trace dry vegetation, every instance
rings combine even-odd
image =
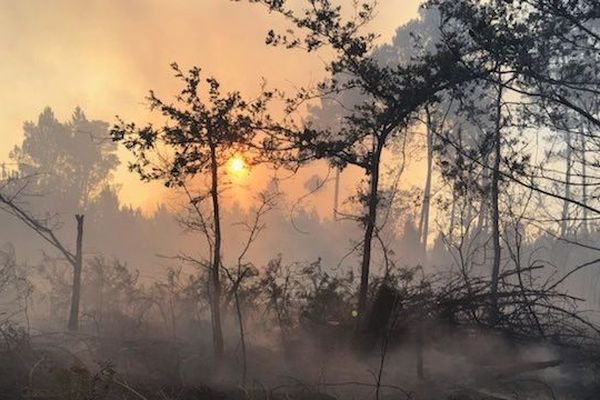
[[[25,123],[23,143],[10,153],[11,166],[1,165],[0,210],[13,222],[5,227],[11,243],[0,251],[0,398],[41,400],[312,399],[405,399],[418,400],[597,399],[600,395],[599,247],[598,205],[600,130],[600,2],[589,0],[428,0],[419,18],[398,30],[391,44],[382,45],[365,29],[376,14],[376,2],[356,1],[350,14],[328,0],[309,0],[301,11],[281,0],[251,0],[287,21],[293,29],[267,33],[266,44],[313,53],[325,49],[327,79],[289,95],[262,85],[260,95],[247,98],[237,91],[225,91],[217,80],[196,67],[185,70],[175,63],[170,66],[181,87],[172,103],[152,91],[146,100],[164,124],[136,124],[117,118],[115,125],[87,119],[80,107],[62,124],[47,107],[36,122]],[[282,221],[266,241],[267,217],[286,204],[275,177],[247,212],[227,210],[227,190],[236,185],[230,174],[259,165],[292,174],[325,160],[337,178],[312,177],[305,185],[309,193],[291,206],[292,212],[329,182],[336,184],[333,221],[304,217],[318,233],[309,243],[301,261],[270,253],[270,241],[299,243],[298,236],[284,237]],[[161,210],[152,218],[121,206],[115,177],[118,145],[131,153],[130,171],[144,181],[161,181],[184,206]],[[167,267],[149,280],[147,265],[132,267],[112,254],[115,248],[153,258],[163,240],[184,246],[170,224],[174,219],[193,240],[193,251],[159,256]],[[423,157],[426,167],[424,188],[401,189],[400,181],[411,158]],[[314,249],[345,249],[333,232],[352,233],[350,249],[335,266]],[[363,176],[340,207],[339,178],[347,167]],[[259,246],[265,262],[252,260],[253,249]],[[230,224],[228,213],[242,218]]]

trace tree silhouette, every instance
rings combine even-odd
[[[222,93],[219,82],[211,77],[202,80],[199,68],[193,67],[186,73],[176,63],[172,65],[176,77],[183,81],[184,85],[174,104],[164,102],[151,91],[148,100],[152,110],[157,110],[169,121],[159,128],[152,125],[139,128],[134,124],[121,121],[110,130],[114,141],[123,143],[134,155],[136,160],[130,164],[130,169],[138,173],[143,181],[162,180],[167,187],[185,187],[193,208],[206,199],[210,199],[212,214],[211,224],[206,223],[204,232],[211,248],[210,275],[212,293],[210,297],[215,358],[218,363],[223,354],[223,336],[221,322],[221,293],[220,270],[222,266],[222,240],[220,203],[221,171],[224,164],[233,156],[240,153],[249,158],[251,150],[258,147],[258,118],[264,116],[266,106],[273,94],[266,91],[252,101],[245,101],[239,92]],[[210,187],[207,194],[192,196],[186,187],[196,176],[209,176]],[[207,91],[203,94],[203,84],[207,85]]]
[[[76,214],[75,217],[77,223],[76,242],[76,249],[74,254],[57,236],[51,218],[40,218],[26,208],[23,203],[27,187],[29,183],[28,177],[16,177],[0,183],[0,210],[10,214],[30,229],[35,232],[38,236],[64,256],[73,269],[73,278],[70,308],[68,323],[68,330],[76,332],[79,328],[79,317],[81,282],[81,276],[83,265],[83,233],[84,215]]]
[[[107,139],[108,126],[107,122],[87,119],[81,108],[76,108],[70,121],[63,123],[59,122],[48,106],[39,116],[37,123],[27,122],[24,126],[24,139],[21,145],[14,148],[10,154],[11,160],[18,164],[19,175],[30,177],[30,189],[45,195],[43,200],[47,209],[66,211],[71,212],[75,210],[86,211],[91,200],[96,196],[109,184],[113,172],[119,163],[116,153],[116,145]]]
[[[284,46],[288,48],[302,48],[311,53],[324,46],[333,51],[333,60],[327,64],[327,70],[331,75],[328,79],[319,83],[315,89],[301,89],[295,99],[290,101],[290,112],[311,99],[339,95],[353,90],[360,94],[358,103],[345,105],[349,110],[339,125],[323,129],[308,128],[300,132],[286,132],[277,139],[281,142],[289,142],[298,149],[300,159],[327,159],[337,166],[355,165],[362,169],[368,179],[368,188],[358,196],[366,209],[365,215],[358,219],[364,224],[361,263],[361,280],[358,299],[358,312],[364,317],[367,301],[371,258],[372,242],[377,233],[377,216],[380,203],[380,171],[383,152],[395,138],[406,133],[406,128],[414,122],[416,114],[427,104],[435,100],[436,94],[469,80],[472,76],[465,71],[451,52],[426,53],[414,62],[404,65],[384,65],[372,54],[377,35],[363,32],[365,26],[373,17],[375,10],[373,2],[355,2],[354,18],[345,19],[340,6],[334,6],[330,0],[310,0],[310,6],[297,13],[283,0],[249,0],[264,5],[271,11],[279,13],[284,16],[304,34],[290,32],[282,35],[270,30],[267,37],[267,44]]]

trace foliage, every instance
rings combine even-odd
[[[265,107],[274,94],[266,91],[254,101],[245,101],[239,92],[222,93],[220,84],[213,76],[202,80],[200,67],[193,67],[187,73],[183,72],[177,64],[173,62],[172,67],[176,77],[183,81],[184,87],[176,98],[176,104],[164,103],[152,90],[147,98],[152,110],[157,110],[172,123],[156,129],[151,124],[138,129],[134,123],[127,124],[122,121],[111,129],[111,135],[114,141],[122,141],[126,148],[133,152],[137,160],[130,164],[130,169],[138,173],[143,180],[163,180],[167,186],[176,186],[184,184],[188,178],[201,174],[211,172],[211,151],[219,152],[216,159],[217,166],[221,168],[235,153],[242,153],[249,156],[252,148],[256,147],[257,117],[265,112]],[[207,84],[207,100],[203,99],[201,84]],[[163,149],[167,152],[154,159],[152,153]]]
[[[28,177],[32,181],[29,189],[32,193],[45,195],[45,208],[54,211],[86,210],[89,205],[102,190],[109,187],[112,175],[119,163],[116,153],[116,145],[107,140],[108,124],[102,121],[88,120],[81,108],[76,108],[70,121],[62,123],[57,120],[52,110],[48,107],[40,114],[37,123],[27,122],[24,126],[24,139],[22,144],[14,148],[10,154],[11,160],[17,163],[19,176]]]

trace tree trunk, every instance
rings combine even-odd
[[[587,174],[586,143],[585,131],[583,127],[580,134],[581,140],[581,170],[582,192],[582,204],[587,205],[588,200],[587,189]],[[583,235],[587,237],[589,231],[588,210],[585,208],[583,208],[582,213],[582,227],[581,227]]]
[[[417,366],[416,370],[417,374],[417,378],[420,380],[424,380],[425,376],[424,371],[424,355],[423,332],[423,324],[422,320],[417,322],[416,339],[416,356]]]
[[[571,199],[571,186],[572,164],[572,153],[571,132],[567,130],[566,133],[566,151],[565,190],[565,197]],[[568,223],[569,215],[569,201],[563,201],[563,207],[561,217],[560,232],[561,238],[566,238],[569,234],[569,227]]]
[[[422,248],[422,263],[426,262],[429,228],[429,220],[431,196],[432,170],[433,158],[433,133],[432,128],[431,115],[428,108],[425,109],[426,114],[427,144],[427,165],[426,180],[424,188],[424,193],[420,220],[419,225],[419,231]]]
[[[336,168],[335,182],[334,191],[334,203],[332,219],[334,222],[337,220],[338,210],[339,197],[340,179],[340,168]]]
[[[361,266],[361,278],[359,292],[358,312],[361,320],[365,318],[369,279],[371,252],[372,242],[374,231],[376,227],[378,198],[378,188],[380,163],[380,159],[383,146],[376,137],[373,147],[373,152],[370,167],[370,181],[368,199],[368,211],[365,223],[365,230],[363,242],[363,250]]]
[[[488,236],[490,232],[490,203],[492,202],[491,195],[491,190],[484,190],[477,194],[468,194],[474,196],[473,201],[468,201],[467,203],[470,210],[475,208],[476,200],[479,200],[479,209],[474,210],[477,216],[477,220],[474,230],[470,233],[472,245],[474,249],[483,249],[483,251],[477,251],[473,254],[475,263],[487,264],[488,256],[486,249],[487,247]],[[491,171],[484,168],[481,178],[481,188],[491,188]],[[482,158],[483,165],[487,166],[490,165],[490,155],[486,153]]]
[[[498,89],[498,94],[496,106],[496,111],[494,133],[494,161],[492,173],[491,188],[492,226],[493,261],[491,282],[490,311],[490,324],[495,325],[498,321],[499,314],[498,303],[498,292],[501,257],[500,230],[499,199],[499,188],[501,157],[501,139],[502,117],[502,88],[499,84]]]
[[[212,260],[211,271],[212,290],[211,303],[212,330],[215,362],[219,363],[222,359],[224,348],[221,321],[221,306],[220,302],[221,292],[220,278],[221,254],[221,234],[219,202],[218,183],[218,164],[215,147],[212,143],[210,147],[211,157],[211,194],[213,209],[213,220],[215,237]]]
[[[246,387],[247,373],[247,355],[245,334],[243,317],[238,293],[236,287],[234,294],[236,311],[240,336],[240,340],[242,353],[242,387]]]
[[[452,190],[451,196],[452,194],[450,213],[449,220],[448,233],[448,237],[451,243],[454,239],[454,228],[456,221],[456,212],[458,199],[455,190]]]
[[[76,215],[77,227],[76,250],[75,259],[73,265],[73,279],[72,294],[69,319],[68,324],[68,330],[75,333],[79,328],[79,322],[78,318],[79,314],[80,292],[81,288],[81,276],[83,260],[82,249],[83,233],[84,215]]]
[[[488,206],[491,199],[488,193],[482,193],[480,201],[480,206],[478,214],[477,224],[474,232],[478,234],[485,230],[486,234],[488,231],[488,225],[489,211]],[[483,187],[486,187],[489,180],[488,170],[483,170],[481,182]],[[486,154],[483,160],[484,165],[488,165],[489,160]]]

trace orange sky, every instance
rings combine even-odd
[[[258,89],[260,76],[268,77],[269,86],[278,87],[307,84],[323,77],[323,61],[316,55],[270,48],[263,44],[267,29],[289,26],[281,19],[267,13],[259,6],[219,0],[24,0],[0,2],[0,159],[21,139],[23,121],[35,119],[45,106],[51,106],[60,119],[67,119],[75,106],[81,105],[89,117],[113,122],[116,113],[128,120],[143,121],[149,116],[143,99],[151,87],[164,97],[176,93],[177,84],[169,69],[169,62],[176,61],[185,68],[194,64],[221,80],[225,87],[238,89],[251,95]],[[370,28],[382,35],[382,41],[391,38],[396,27],[415,17],[419,0],[379,0],[378,15]],[[121,195],[123,202],[150,209],[165,195],[159,185],[141,184],[123,168],[116,177],[123,185]],[[264,180],[264,174],[256,172],[249,177],[249,184]],[[339,0],[341,4],[350,5],[352,0]]]

